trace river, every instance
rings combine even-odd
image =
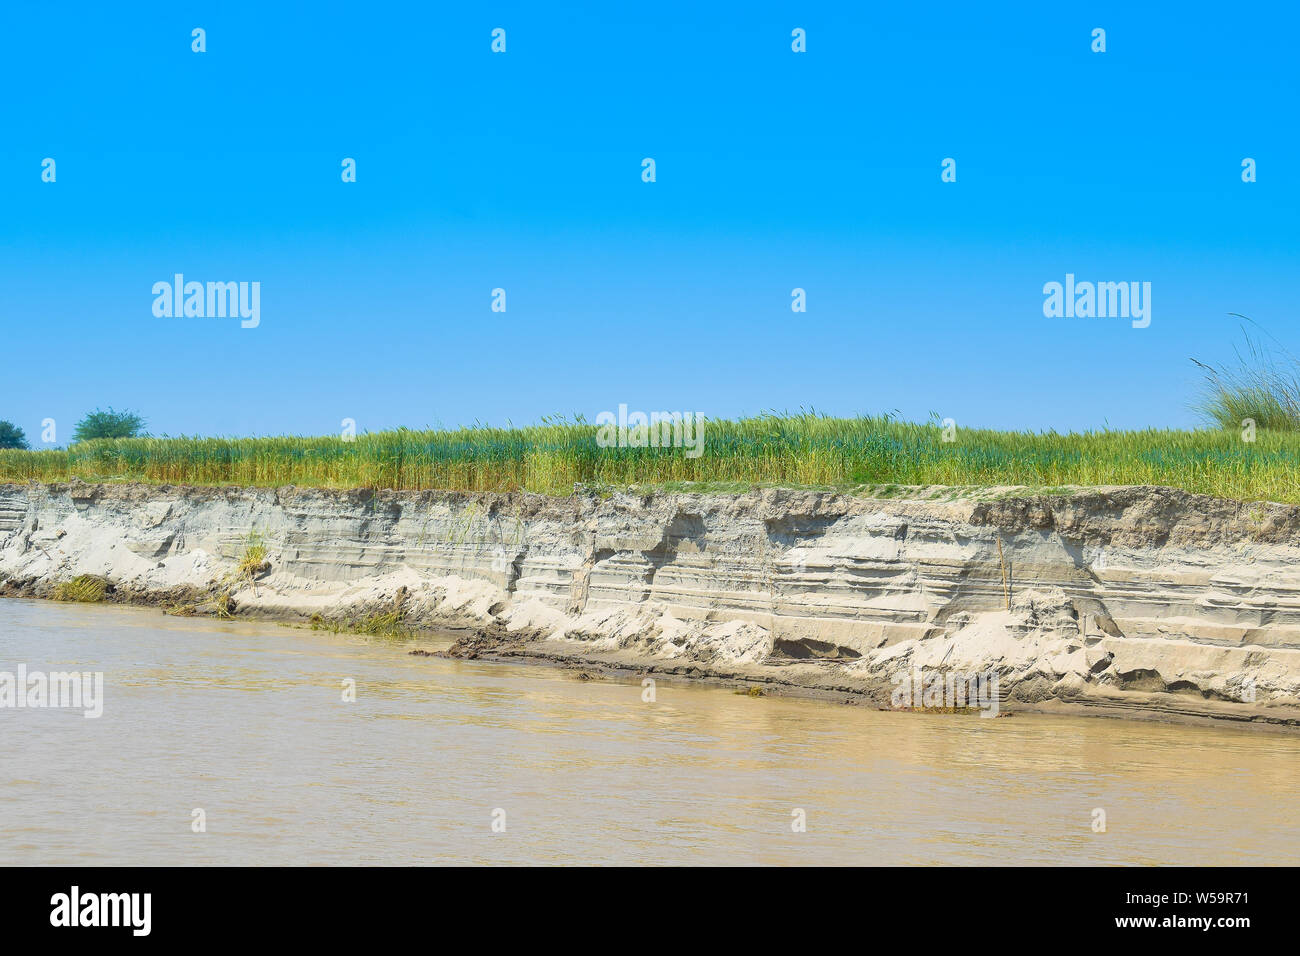
[[[72,708],[0,707],[0,858],[11,864],[423,864],[461,863],[724,864],[1284,864],[1300,859],[1300,803],[1294,796],[1300,737],[1268,732],[1020,714],[1008,719],[888,712],[810,700],[741,696],[724,687],[659,683],[649,703],[640,684],[542,666],[412,657],[405,645],[279,626],[174,618],[155,610],[0,599],[0,672],[103,672],[103,716],[90,719]]]

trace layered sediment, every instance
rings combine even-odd
[[[1300,507],[1227,501],[1165,488],[1113,487],[1039,496],[1016,489],[889,488],[854,495],[770,488],[743,494],[578,491],[566,499],[533,495],[72,484],[0,485],[0,594],[43,597],[80,574],[103,578],[114,600],[196,607],[215,601],[223,613],[287,620],[337,620],[394,609],[409,627],[461,630],[454,652],[472,656],[525,656],[669,675],[701,676],[815,691],[886,706],[903,672],[995,672],[1006,707],[1300,726]],[[245,561],[251,539],[265,545],[265,563],[249,572]]]

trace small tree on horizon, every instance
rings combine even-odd
[[[130,438],[140,436],[146,423],[139,414],[131,411],[117,412],[110,407],[107,411],[98,409],[88,414],[76,424],[72,438],[73,443],[101,438]]]
[[[25,449],[29,448],[23,429],[6,420],[0,420],[0,449]]]

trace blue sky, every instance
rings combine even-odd
[[[154,434],[332,433],[349,417],[362,429],[515,422],[618,408],[697,411],[717,418],[804,406],[841,414],[899,410],[907,418],[952,417],[961,425],[1055,430],[1190,425],[1197,378],[1189,358],[1229,358],[1238,330],[1226,312],[1245,312],[1300,353],[1296,290],[1300,256],[1295,5],[999,4],[656,4],[547,8],[543,5],[322,4],[166,3],[7,10],[0,48],[8,93],[0,108],[0,312],[5,343],[0,412],[38,439],[42,418],[57,420],[62,444],[79,416],[96,405],[140,410]],[[1152,325],[1134,330],[1124,318],[1044,318],[1042,285],[1070,272],[1082,280],[1152,282]],[[242,330],[237,319],[154,317],[151,286],[179,271],[194,280],[261,282],[261,326]],[[342,158],[357,159],[357,183],[340,181]],[[943,158],[957,160],[957,183],[939,181]],[[808,312],[791,313],[792,288],[806,289]],[[1258,182],[1241,182],[1242,158],[1257,160]],[[192,28],[207,30],[207,53],[191,52]],[[1092,28],[1106,29],[1106,53],[1090,52]],[[807,30],[807,53],[790,51],[793,28]],[[494,27],[506,29],[507,53],[490,52]],[[42,158],[56,159],[57,182],[41,182]],[[656,159],[657,182],[641,182],[642,158]],[[507,290],[507,312],[489,310],[495,287]]]

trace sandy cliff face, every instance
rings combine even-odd
[[[284,618],[335,617],[402,606],[411,625],[473,628],[461,648],[469,653],[526,654],[836,690],[887,703],[896,676],[905,671],[997,672],[1005,701],[1048,708],[1062,703],[1125,712],[1300,723],[1300,507],[1223,501],[1157,488],[1104,488],[1051,496],[960,495],[944,489],[911,489],[905,497],[873,498],[777,489],[738,495],[632,493],[559,499],[523,495],[72,485],[0,486],[0,593],[47,595],[56,582],[86,573],[106,578],[118,599],[161,601],[219,591],[255,531],[267,545],[269,569],[233,589],[234,613]]]

